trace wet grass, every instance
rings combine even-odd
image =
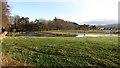
[[[95,37],[97,38],[91,37],[76,38],[74,37],[9,37],[5,39],[4,38],[3,47],[3,52],[11,55],[15,60],[23,62],[24,64],[25,65],[30,64],[28,65],[43,66],[119,66],[120,64],[120,50],[119,52],[120,47],[118,45],[118,38],[116,37]]]

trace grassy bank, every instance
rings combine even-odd
[[[118,50],[120,49],[118,46],[118,38],[116,37],[98,37],[94,38],[90,37],[77,38],[73,37],[18,37],[12,38],[14,37],[9,37],[5,39],[4,38],[3,47],[3,53],[5,54],[9,54],[15,60],[21,62],[21,64],[25,65],[29,65],[46,66],[116,66],[120,65],[120,55]]]
[[[112,34],[118,32],[117,30],[85,30],[85,33],[84,30],[52,30],[50,31],[42,31],[43,33],[47,33],[60,34],[73,34],[86,33],[97,33],[108,34]]]

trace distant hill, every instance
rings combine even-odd
[[[95,25],[99,28],[104,28],[109,29],[113,28],[111,29],[118,29],[119,28],[120,29],[118,26],[118,20],[114,20],[102,19],[98,19],[96,20],[92,20],[87,22],[83,22],[84,24]]]
[[[100,28],[105,28],[109,29],[113,28],[111,29],[120,29],[120,27],[118,27],[118,24],[110,24],[106,25],[102,25],[96,26]]]
[[[118,28],[118,24],[109,24],[107,25],[103,25],[103,27],[108,28],[112,28],[110,27],[114,28]]]
[[[117,20],[113,20],[103,19],[96,19],[98,20],[93,20],[85,22],[83,22],[83,23],[91,25],[105,25],[112,26],[110,25],[114,26],[112,25],[116,26],[113,24],[118,24],[118,21]]]

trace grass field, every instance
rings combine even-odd
[[[11,56],[15,63],[16,60],[16,64],[19,60],[19,64],[25,66],[23,65],[42,66],[119,66],[120,64],[120,50],[119,52],[120,47],[118,45],[118,38],[116,37],[95,37],[97,38],[91,37],[76,38],[74,37],[13,37],[6,37],[8,38],[4,39],[3,46],[3,54],[5,54]],[[3,60],[4,62],[4,59]]]

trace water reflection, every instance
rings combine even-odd
[[[75,37],[93,37],[106,36],[119,36],[116,34],[79,34]]]

